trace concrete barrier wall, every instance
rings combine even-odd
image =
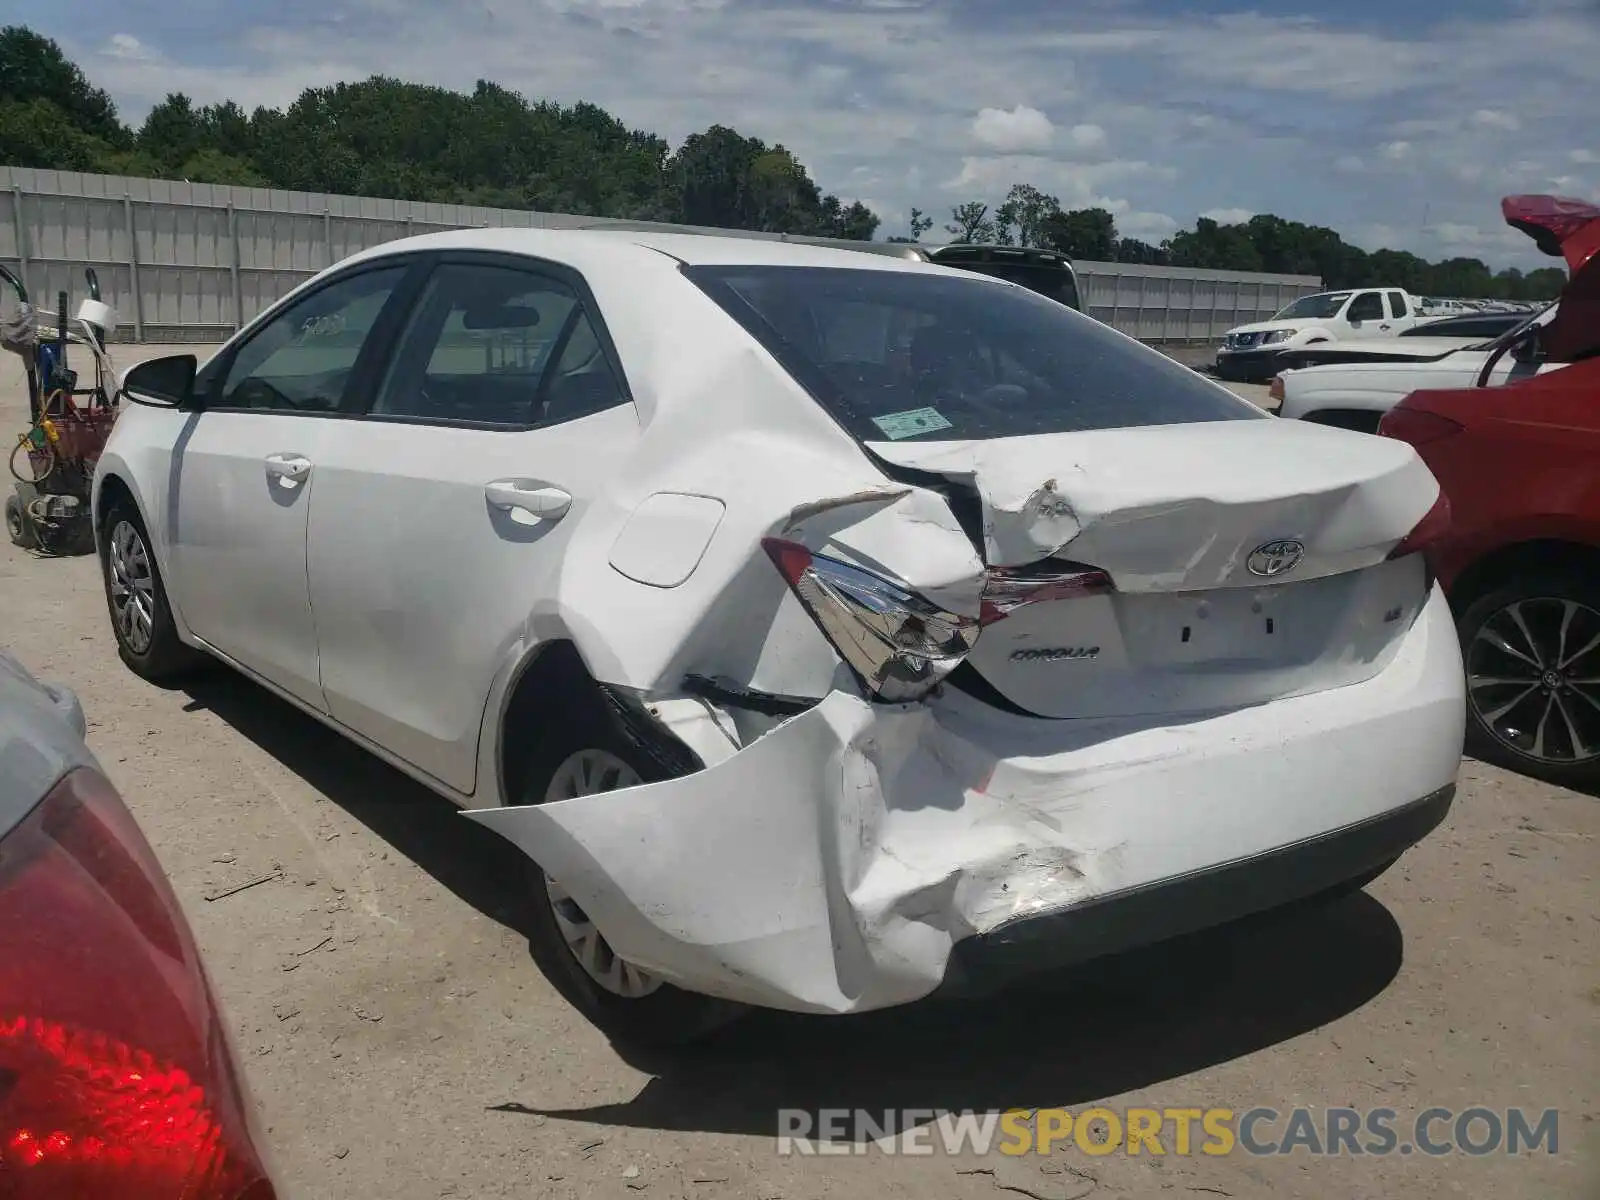
[[[62,289],[72,297],[71,308],[85,295],[84,267],[95,267],[105,299],[118,311],[117,340],[214,342],[222,339],[310,275],[360,250],[405,236],[461,227],[577,227],[608,223],[586,216],[168,181],[0,166],[0,261],[19,273],[38,307],[53,309]],[[1211,341],[1232,325],[1268,317],[1295,298],[1321,290],[1317,278],[1082,261],[1076,263],[1085,311],[1127,333],[1151,342]]]

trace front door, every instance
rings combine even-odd
[[[402,265],[347,275],[292,303],[234,349],[175,450],[169,506],[170,572],[181,612],[193,632],[239,664],[306,703],[324,711],[306,569],[307,515],[327,434],[340,421],[364,349],[406,272]]]
[[[322,684],[331,716],[461,794],[472,792],[485,705],[494,676],[541,603],[553,603],[564,556],[592,501],[614,476],[639,435],[636,413],[578,280],[522,259],[479,258],[442,260],[424,287],[377,385],[368,417],[339,423],[321,449],[309,526],[309,580],[320,650]]]

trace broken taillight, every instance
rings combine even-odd
[[[150,848],[114,790],[98,772],[83,767],[69,774],[0,843],[0,1196],[15,1200],[73,1197],[131,1200],[271,1200],[276,1194],[252,1135],[248,1099],[187,923]]]
[[[890,580],[838,560],[815,554],[799,543],[768,537],[762,545],[800,602],[847,663],[874,693],[891,702],[915,700],[928,694],[967,657],[981,629],[977,619],[944,611],[927,599]]]
[[[1051,561],[1019,569],[990,569],[984,591],[980,621],[985,627],[1030,604],[1103,594],[1113,590],[1112,579],[1103,570],[1078,564]]]

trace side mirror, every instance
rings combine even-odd
[[[198,364],[196,356],[187,354],[162,357],[137,364],[125,373],[122,385],[122,393],[129,401],[154,407],[175,408],[191,406],[194,396],[194,385]]]

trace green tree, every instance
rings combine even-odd
[[[23,167],[88,171],[99,170],[102,158],[109,148],[103,140],[74,127],[68,114],[48,98],[37,97],[30,100],[7,99],[0,102],[0,162]]]
[[[1245,226],[1238,225],[1221,225],[1215,220],[1203,217],[1198,219],[1194,231],[1179,231],[1171,240],[1171,260],[1174,265],[1194,268],[1262,271],[1261,257]]]
[[[1113,214],[1101,207],[1064,212],[1056,211],[1045,220],[1042,232],[1042,244],[1074,258],[1092,261],[1109,261],[1114,258],[1117,238]]]
[[[136,141],[137,149],[161,164],[168,171],[174,170],[204,149],[211,148],[212,139],[200,112],[196,110],[189,98],[181,93],[172,93],[152,109],[138,133]]]
[[[1164,247],[1150,244],[1138,239],[1125,237],[1117,239],[1114,251],[1114,261],[1150,265],[1168,265],[1168,253]]]
[[[115,106],[106,92],[92,86],[80,68],[65,57],[57,43],[23,26],[11,25],[0,28],[0,103],[46,101],[64,116],[68,128],[100,140],[112,148],[126,149],[132,140],[117,116]]]
[[[987,243],[996,241],[996,222],[990,218],[988,205],[980,201],[969,201],[951,208],[951,221],[944,228],[961,243]]]
[[[1059,199],[1028,184],[1017,184],[1012,187],[995,214],[996,239],[1002,244],[1029,247],[1046,245],[1053,220],[1061,215]]]

